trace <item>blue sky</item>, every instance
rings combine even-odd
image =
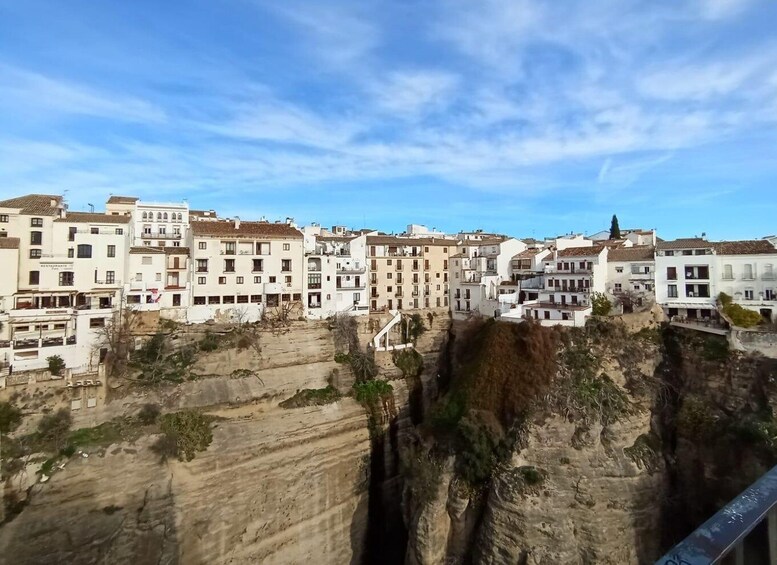
[[[65,193],[72,209],[101,208],[108,194],[129,194],[152,200],[188,200],[193,208],[210,208],[245,219],[294,217],[298,222],[340,223],[398,231],[411,221],[449,231],[478,228],[536,237],[571,231],[593,232],[608,226],[610,216],[617,212],[622,226],[656,227],[664,238],[705,233],[713,239],[757,237],[777,232],[777,2],[752,0],[696,0],[667,2],[534,0],[358,0],[348,1],[182,0],[116,2],[23,0],[0,2],[0,197],[30,192]]]

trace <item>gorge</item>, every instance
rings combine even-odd
[[[367,354],[369,341],[388,320],[388,315],[358,318],[345,337],[334,322],[293,322],[281,327],[253,327],[237,335],[232,327],[174,327],[149,320],[143,340],[163,332],[171,344],[167,357],[217,336],[214,347],[199,347],[181,382],[160,381],[152,385],[116,380],[108,385],[105,401],[90,412],[73,412],[73,430],[93,429],[108,422],[130,422],[147,405],[159,406],[163,414],[195,410],[211,418],[212,441],[188,462],[157,454],[158,427],[137,425],[129,436],[80,446],[42,483],[39,472],[50,454],[16,455],[7,446],[34,432],[42,415],[68,405],[71,392],[64,389],[1,391],[25,413],[20,427],[4,439],[5,518],[0,529],[0,563],[263,563],[380,564],[649,563],[777,462],[777,422],[773,419],[775,360],[729,350],[725,338],[671,327],[656,312],[589,321],[585,328],[551,328],[486,320],[452,323],[446,310],[427,310],[412,323],[421,323],[413,348]],[[376,375],[355,362],[356,350],[374,359]]]

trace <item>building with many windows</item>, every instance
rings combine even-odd
[[[424,308],[448,307],[449,273],[449,255],[455,251],[456,243],[453,239],[390,236],[380,235],[367,235],[366,239],[370,286],[370,311],[419,309]]]
[[[720,242],[710,242],[702,237],[659,242],[656,251],[656,299],[668,316],[692,319],[716,318],[717,314],[716,300],[720,292],[730,295],[734,302],[762,314],[767,321],[774,321],[777,310],[777,284],[775,280],[775,266],[777,262],[777,251],[768,240],[755,240]]]
[[[544,260],[544,284],[539,293],[538,301],[525,307],[526,314],[546,325],[559,325],[582,326],[592,313],[591,294],[595,292],[604,292],[607,278],[607,268],[608,248],[602,244],[589,247],[572,247],[556,251]]]
[[[608,250],[608,269],[606,289],[612,300],[620,302],[626,311],[638,307],[644,307],[654,302],[655,292],[655,248],[651,246],[633,246],[613,249]]]
[[[304,240],[302,232],[292,225],[284,223],[246,222],[235,221],[199,221],[191,223],[192,303],[187,315],[191,321],[227,318],[237,316],[253,320],[258,319],[264,310],[274,308],[299,308],[294,316],[302,316],[302,298],[304,286]]]

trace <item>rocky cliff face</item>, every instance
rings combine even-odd
[[[546,388],[534,389],[535,401],[526,410],[527,420],[514,419],[520,435],[507,454],[498,455],[488,481],[473,486],[472,461],[483,463],[486,451],[459,422],[452,444],[449,429],[419,429],[419,449],[408,451],[412,466],[407,480],[408,564],[476,563],[493,564],[536,563],[652,563],[663,551],[683,537],[777,462],[777,424],[772,416],[777,368],[773,360],[728,351],[723,339],[649,324],[637,332],[607,325],[564,334],[558,342],[558,372]],[[466,378],[469,392],[522,384],[520,362],[510,359],[511,378],[499,380],[500,367],[484,359],[460,359],[451,351],[453,383],[442,401],[442,411],[431,409],[430,418],[449,415],[453,399],[461,394],[455,379]],[[481,422],[483,410],[494,416],[503,406],[470,399],[462,421],[470,427],[473,411]],[[488,342],[504,340],[504,334],[489,329]],[[459,326],[454,333],[465,336],[473,329]],[[470,335],[466,346],[483,346]],[[510,398],[515,392],[501,388],[501,397]],[[509,346],[519,350],[522,337]]]

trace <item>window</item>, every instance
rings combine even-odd
[[[203,272],[207,273],[208,271],[208,260],[206,259],[197,259],[196,262],[197,262],[196,271],[199,272]]]
[[[224,276],[218,278],[218,284],[226,284],[226,277],[222,277]]]
[[[237,296],[237,303],[242,303],[244,304],[249,302],[249,296],[247,295],[241,295]]]
[[[92,246],[87,244],[79,244],[77,247],[77,258],[92,258]]]
[[[40,276],[40,272],[38,271],[30,271],[29,274],[29,284],[32,285],[39,285]]]
[[[9,216],[6,214],[0,214],[0,223],[8,223],[9,221]]]
[[[203,276],[197,278],[197,280],[198,284],[203,285],[207,284],[206,283],[206,277],[201,277]]]
[[[43,219],[41,218],[31,218],[31,219],[30,223],[31,227],[43,227]]]
[[[752,289],[745,289],[744,294],[744,298],[747,300],[753,300],[754,298],[754,290]]]
[[[106,271],[106,284],[114,284],[115,282],[115,271]]]
[[[390,272],[388,272],[387,275],[387,279],[391,280],[393,276],[394,275]]]
[[[123,228],[116,228],[115,230],[115,234],[118,235],[123,235]]]
[[[263,259],[253,259],[252,270],[254,272],[262,272],[263,270]]]
[[[140,297],[141,299],[140,295],[127,295],[126,300],[127,304],[138,304],[141,302]]]
[[[244,282],[244,278],[243,276],[239,276],[237,277],[236,278],[236,284],[243,284]]]
[[[678,296],[677,285],[668,285],[667,290],[667,296],[670,298],[677,298]]]
[[[42,232],[38,231],[33,231],[31,232],[30,233],[30,244],[33,245],[42,245]]]
[[[105,318],[90,318],[89,325],[90,328],[95,328],[104,327],[105,325]]]
[[[207,242],[203,241],[200,241],[198,244],[198,249],[201,250],[206,250],[207,248]]]
[[[268,242],[258,242],[256,245],[256,254],[259,255],[270,255],[270,243]]]
[[[114,245],[108,245],[107,248],[107,257],[112,258],[116,256],[116,246]]]
[[[290,249],[290,244],[288,243],[284,243],[283,246],[283,250],[285,251],[289,251]]]
[[[234,304],[235,302],[235,297],[233,296],[224,296],[223,299],[223,303],[226,304]]]
[[[765,280],[774,280],[773,264],[764,264],[763,267],[764,271],[761,277]]]
[[[261,282],[261,276],[254,276],[254,283],[256,284],[260,284]]]
[[[143,233],[147,235],[150,235],[151,233],[151,225],[144,225],[143,229]]]
[[[620,292],[622,289],[622,284],[620,283],[616,283],[615,282],[614,287],[615,292]]]
[[[285,276],[285,282],[287,285],[291,285],[292,283],[292,277],[290,276]]]
[[[166,233],[166,227],[164,226],[160,226],[158,229],[158,234],[161,235],[165,235]]]
[[[98,235],[99,233],[99,228],[95,227],[91,227],[90,230],[90,234],[94,235]]]
[[[667,267],[667,279],[670,280],[677,280],[677,271],[676,267]]]
[[[32,259],[36,259],[41,258],[42,254],[42,253],[41,249],[30,249],[29,253],[29,257]]]
[[[289,259],[282,259],[281,264],[281,271],[284,272],[290,272],[292,269],[292,261]]]
[[[155,281],[159,282],[160,281],[162,280],[162,274],[160,273],[156,273],[155,276]]]
[[[162,217],[162,216],[161,212],[157,212],[157,221],[161,221]]]
[[[745,264],[743,267],[743,280],[753,280],[754,276],[753,275],[753,265],[751,264]]]
[[[235,272],[235,260],[233,259],[228,259],[224,260],[224,272]]]
[[[166,212],[163,213],[163,218],[164,220],[168,220],[168,213]]]
[[[269,283],[276,283],[276,276],[270,276],[269,279]]]
[[[308,275],[308,289],[321,289],[321,273],[312,273]]]
[[[251,295],[250,299],[251,303],[261,303],[261,295]]]
[[[219,296],[209,296],[208,299],[208,304],[220,304],[221,302],[221,297]]]
[[[623,273],[623,267],[616,267],[616,273]]]
[[[142,282],[142,273],[136,273],[135,276],[135,281],[138,282]]]
[[[194,299],[194,305],[205,305],[206,303],[206,297],[204,296],[195,296]]]
[[[74,286],[74,274],[75,273],[71,272],[64,271],[59,273],[59,286]]]
[[[143,256],[141,259],[141,264],[144,265],[151,265],[152,263],[152,257],[150,256]]]
[[[236,242],[232,241],[227,241],[229,242],[221,242],[224,243],[224,247],[223,254],[229,255],[233,255],[236,254]]]

